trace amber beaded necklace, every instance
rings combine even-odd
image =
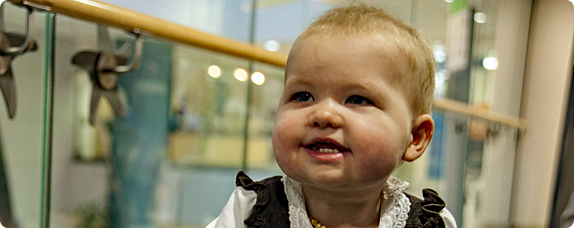
[[[309,216],[309,219],[313,227],[314,228],[327,228],[321,224],[318,220],[313,218],[314,217]],[[375,227],[378,228],[378,227],[379,226]]]

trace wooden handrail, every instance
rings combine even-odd
[[[85,20],[122,29],[130,32],[136,29],[145,34],[151,35],[155,37],[203,48],[209,50],[280,67],[285,67],[287,57],[285,55],[273,52],[248,44],[224,38],[206,33],[160,19],[147,15],[105,3],[93,0],[7,0],[13,3],[18,4],[38,5],[51,12]]]
[[[464,103],[456,101],[449,99],[435,99],[433,102],[433,108],[457,113],[486,120],[493,122],[500,123],[506,125],[512,126],[522,130],[526,130],[527,124],[525,119],[499,113],[498,113],[481,108],[473,107]]]
[[[24,4],[40,6],[43,9],[51,12],[85,20],[130,31],[137,29],[141,32],[160,38],[213,51],[280,67],[285,67],[287,56],[260,48],[253,45],[240,42],[216,36],[163,20],[105,3],[93,0],[7,0],[15,4]],[[526,129],[526,121],[523,119],[486,110],[474,108],[462,103],[447,99],[435,100],[433,103],[434,108],[440,109],[507,125],[516,127],[522,130]]]

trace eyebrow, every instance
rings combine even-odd
[[[293,84],[297,85],[299,84],[306,85],[310,85],[312,84],[312,80],[306,78],[302,79],[301,78],[293,79],[293,77],[289,77],[289,78],[286,77],[284,84],[285,86],[289,81],[289,84]]]
[[[383,94],[383,92],[373,88],[373,86],[368,86],[372,84],[372,82],[363,82],[351,81],[351,82],[344,84],[341,89],[344,90],[363,90],[372,91],[377,94]],[[289,79],[284,82],[286,86],[288,81],[290,85],[297,85],[308,86],[312,87],[313,86],[313,82],[314,80],[307,77],[299,77],[295,79]]]

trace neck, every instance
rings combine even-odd
[[[324,226],[330,228],[357,227],[378,227],[379,221],[381,200],[383,200],[381,191],[382,187],[378,188],[351,192],[327,191],[308,186],[303,186],[303,190],[308,214],[319,221]]]

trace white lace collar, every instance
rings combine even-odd
[[[384,200],[381,203],[381,211],[379,225],[380,228],[401,228],[405,227],[411,204],[409,199],[403,192],[409,187],[409,183],[402,181],[395,177],[392,176],[387,179],[387,187],[382,192]],[[313,228],[309,220],[306,209],[304,195],[303,197],[302,187],[300,183],[286,176],[284,176],[282,180],[284,183],[284,189],[288,200],[290,228]]]

